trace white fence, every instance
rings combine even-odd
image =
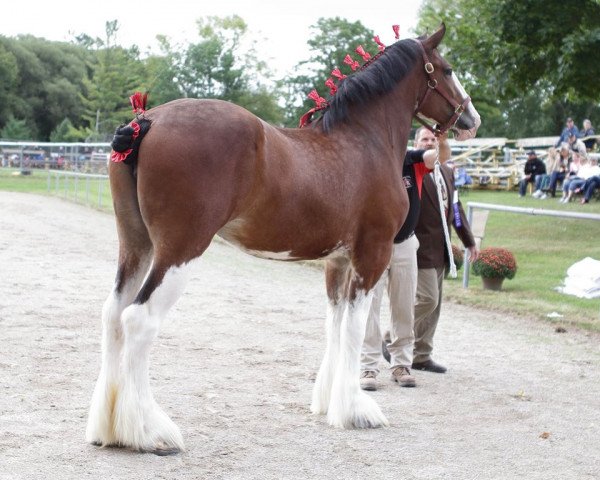
[[[109,208],[111,204],[108,199],[110,190],[107,175],[93,174],[89,174],[59,170],[48,170],[47,183],[47,191],[68,200],[103,209]]]

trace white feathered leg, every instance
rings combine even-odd
[[[346,302],[340,302],[336,305],[330,300],[327,307],[326,328],[326,340],[327,342],[324,357],[317,375],[312,395],[311,412],[315,414],[323,414],[327,413],[330,401],[331,389],[335,371],[339,355],[340,341],[340,326],[342,322]]]
[[[160,324],[170,308],[182,293],[187,281],[189,267],[187,265],[179,267],[174,267],[168,270],[161,283],[152,293],[145,303],[129,305],[122,314],[122,324],[124,337],[119,386],[115,405],[114,424],[114,434],[118,444],[142,451],[149,451],[160,455],[174,453],[184,449],[182,437],[178,428],[154,400],[149,383],[149,356],[152,343],[158,334]]]
[[[101,344],[102,356],[100,372],[94,390],[91,402],[86,431],[86,441],[98,445],[113,445],[117,443],[114,434],[113,424],[114,408],[119,379],[120,361],[123,343],[123,334],[121,326],[121,315],[123,311],[133,300],[146,274],[151,259],[147,258],[139,264],[138,272],[123,287],[120,293],[114,288],[103,305],[102,316],[102,340]]]
[[[341,428],[371,428],[389,425],[387,420],[374,400],[360,389],[359,379],[361,346],[364,340],[367,318],[373,295],[372,291],[366,293],[359,289],[355,299],[347,304],[340,327],[340,350],[331,391],[331,397],[328,410],[328,421],[330,425]]]

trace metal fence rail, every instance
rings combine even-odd
[[[104,198],[110,191],[108,184],[108,175],[89,174],[59,170],[48,170],[47,183],[47,191],[63,198],[80,203],[97,206],[100,209],[109,207],[108,200]]]
[[[515,207],[502,205],[473,202],[467,202],[467,216],[470,226],[473,221],[473,213],[475,209],[492,210],[513,213],[532,215],[557,217],[600,221],[600,214],[585,213],[561,211],[550,210],[531,208]],[[468,289],[470,265],[468,251],[469,250],[465,250],[463,278],[463,287]]]

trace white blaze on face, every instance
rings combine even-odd
[[[474,127],[468,130],[461,130],[455,127],[458,132],[458,135],[455,135],[456,140],[465,140],[470,138],[474,138],[479,127],[481,123],[480,117],[478,113],[471,102],[469,102],[465,111],[462,115],[468,115],[473,119],[475,123]],[[454,73],[452,73],[452,78],[455,85],[457,89],[461,94],[462,98],[466,98],[468,95],[464,89],[460,82]]]

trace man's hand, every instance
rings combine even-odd
[[[470,246],[472,247],[468,247],[469,257],[469,262],[473,262],[476,261],[479,255],[479,249],[476,247],[478,246]]]
[[[437,149],[433,148],[426,151],[423,156],[423,160],[426,166],[431,170],[435,167],[435,163],[437,159],[443,164],[450,159],[451,155],[451,150],[447,140],[447,132],[436,137],[437,143]]]

